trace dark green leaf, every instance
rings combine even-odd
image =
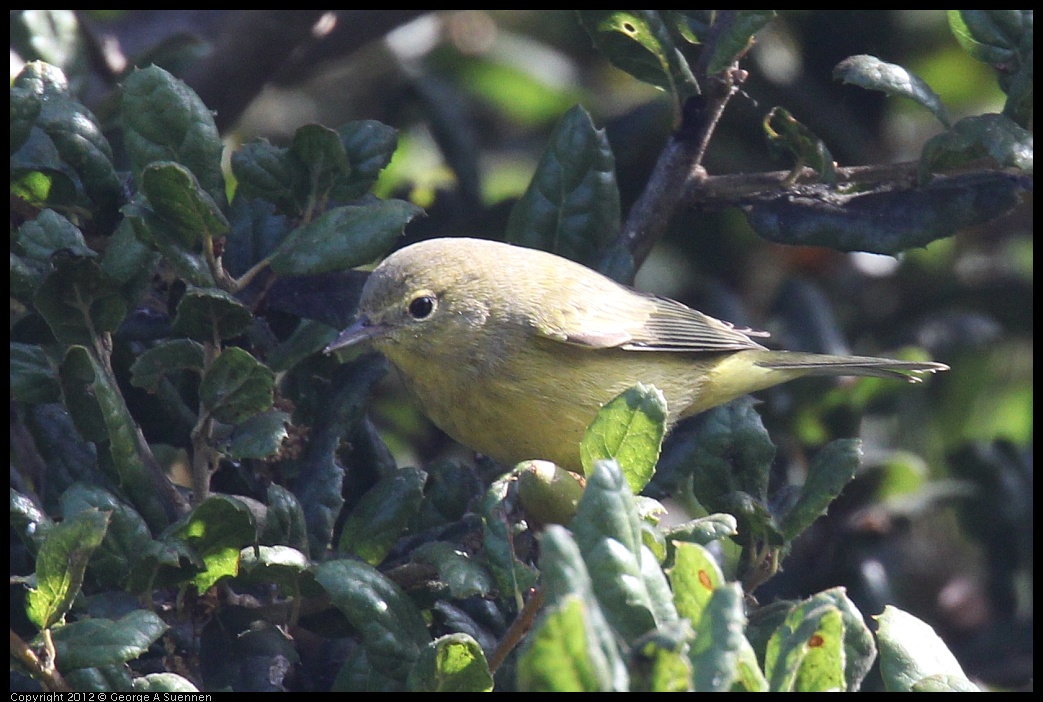
[[[126,287],[131,284],[138,288],[143,288],[149,283],[152,271],[159,257],[145,244],[136,237],[133,224],[125,218],[116,229],[108,244],[102,259],[102,271],[118,283]]]
[[[664,532],[669,539],[699,544],[704,546],[712,542],[737,533],[737,522],[733,515],[721,513],[717,513],[667,528]]]
[[[237,460],[251,458],[262,459],[271,456],[277,452],[288,435],[287,427],[290,422],[290,414],[277,410],[269,410],[250,417],[235,426],[226,446],[222,450],[230,459]]]
[[[180,301],[173,324],[174,330],[200,342],[214,342],[239,336],[247,330],[253,321],[253,316],[250,310],[232,295],[218,288],[192,288],[187,291]]]
[[[69,193],[58,187],[48,194],[47,201],[62,205],[94,204],[96,218],[113,216],[121,194],[120,183],[113,166],[111,148],[93,114],[85,107],[72,98],[64,75],[58,68],[34,61],[26,66],[12,84],[19,105],[20,125],[16,138],[21,138],[35,108],[29,102],[38,104],[39,108],[33,117],[33,127],[18,152],[12,155],[12,163],[16,170],[56,170],[65,176],[71,188]],[[45,140],[46,148],[39,148]]]
[[[203,346],[197,342],[187,339],[176,339],[159,344],[141,353],[131,366],[131,384],[154,393],[158,391],[160,384],[164,377],[182,370],[196,371],[201,374],[204,366],[204,353]]]
[[[213,287],[215,283],[214,275],[206,259],[202,253],[183,247],[176,229],[154,213],[148,206],[143,197],[139,197],[136,201],[124,206],[121,210],[131,227],[135,237],[143,244],[160,253],[165,260],[187,284],[202,287]]]
[[[226,423],[238,423],[251,416],[267,410],[272,407],[274,388],[274,374],[247,352],[237,347],[225,348],[205,372],[200,387],[200,399],[204,406],[219,421]]]
[[[273,203],[285,215],[295,216],[300,213],[304,203],[297,200],[298,190],[304,189],[306,180],[303,167],[297,160],[290,156],[288,149],[273,146],[264,139],[246,144],[232,154],[231,161],[232,170],[238,182],[237,197],[250,196]]]
[[[102,618],[79,621],[60,628],[54,632],[57,666],[62,671],[124,663],[142,655],[170,627],[151,611],[136,610],[115,621]]]
[[[77,483],[66,490],[61,497],[62,513],[67,518],[93,509],[109,513],[109,521],[104,540],[91,559],[91,571],[95,580],[109,587],[124,587],[134,564],[147,550],[152,540],[148,527],[140,515],[131,507],[103,488]]]
[[[528,188],[511,212],[505,237],[507,241],[552,252],[588,264],[596,263],[602,250],[615,240],[620,220],[619,194],[614,171],[614,159],[604,131],[595,129],[588,113],[578,105],[564,115],[556,126]]]
[[[297,128],[289,153],[300,162],[304,168],[306,188],[305,201],[314,204],[325,200],[335,181],[349,172],[350,168],[345,150],[336,132],[320,125],[312,124]]]
[[[29,591],[27,598],[27,613],[31,621],[41,629],[48,629],[62,621],[79,592],[89,559],[104,538],[109,518],[108,513],[90,510],[70,518],[48,530],[36,558],[36,588]]]
[[[441,637],[427,644],[420,652],[419,657],[408,678],[408,688],[413,691],[462,693],[467,692],[490,692],[493,688],[493,679],[488,667],[483,650],[475,640],[467,634],[457,633]]]
[[[920,78],[904,67],[883,61],[872,55],[856,55],[843,60],[833,69],[833,78],[842,82],[910,99],[928,109],[947,127],[951,127],[951,119],[939,96]]]
[[[267,518],[259,536],[259,543],[271,545],[286,545],[306,552],[308,545],[305,519],[301,506],[294,494],[274,483],[268,487],[267,496],[268,505]]]
[[[412,557],[415,562],[428,564],[438,568],[438,576],[441,581],[447,584],[454,599],[463,599],[476,596],[487,596],[493,589],[493,580],[490,573],[478,559],[472,558],[457,545],[446,542],[428,542],[413,550]]]
[[[508,516],[512,509],[513,495],[508,491],[514,479],[509,475],[492,483],[483,498],[479,510],[482,518],[484,555],[496,581],[501,596],[519,598],[537,581],[537,574],[532,568],[517,557],[513,549],[514,528]]]
[[[275,583],[281,587],[283,593],[292,596],[299,593],[299,581],[306,573],[309,563],[307,557],[299,550],[285,546],[261,546],[255,548],[251,545],[240,550],[240,574],[256,582]]]
[[[212,241],[228,232],[229,224],[217,203],[201,187],[193,173],[183,165],[168,161],[152,162],[142,170],[141,177],[141,189],[148,199],[154,213],[166,223],[184,249],[194,250],[201,238]]]
[[[586,432],[580,447],[581,460],[585,472],[589,477],[597,460],[614,458],[621,468],[632,492],[636,494],[642,490],[654,473],[667,425],[667,407],[665,398],[659,389],[639,383],[621,394],[602,407]]]
[[[269,259],[270,267],[281,275],[303,275],[343,270],[372,262],[387,252],[402,233],[406,224],[422,212],[421,208],[402,200],[386,200],[362,206],[348,206],[332,209],[311,222],[301,226],[291,232]]]
[[[88,247],[80,230],[67,219],[53,210],[45,209],[38,214],[36,219],[24,223],[18,230],[18,244],[22,252],[27,258],[49,266],[53,255],[60,251],[67,252],[77,257],[93,257],[98,254]]]
[[[1002,114],[983,114],[964,118],[953,125],[952,129],[932,137],[924,146],[921,156],[921,181],[925,181],[930,173],[937,170],[952,169],[987,157],[999,165],[1031,172],[1033,167],[1033,134]]]
[[[701,504],[712,512],[728,511],[720,508],[735,491],[744,491],[766,501],[770,467],[774,457],[775,449],[750,398],[744,398],[705,412],[691,441],[694,448],[690,459],[693,481],[693,492]]]
[[[856,439],[840,439],[832,442],[820,451],[812,462],[798,498],[781,520],[780,527],[787,541],[792,541],[822,515],[843,489],[854,477],[860,465],[862,453],[861,442]]]
[[[372,119],[347,123],[336,130],[345,149],[350,167],[350,173],[340,178],[335,184],[332,194],[336,199],[344,201],[358,198],[367,192],[375,183],[383,169],[389,164],[398,144],[397,130]]]
[[[31,553],[35,555],[44,541],[46,534],[55,524],[46,513],[42,511],[30,497],[17,491],[12,486],[9,490],[10,518],[10,525],[12,533],[18,535],[26,545]]]
[[[1032,10],[947,10],[950,28],[962,48],[977,60],[1008,70],[1016,66],[1019,59],[1018,55],[1025,45],[1025,37],[1028,36],[1027,46],[1031,47],[1032,24]]]
[[[371,565],[379,565],[390,551],[416,514],[422,500],[427,473],[415,468],[407,468],[387,476],[367,492],[352,511],[344,525],[338,551],[355,555]]]
[[[92,258],[76,258],[58,257],[54,259],[55,269],[46,279],[37,291],[35,297],[36,306],[58,340],[68,344],[80,344],[93,347],[102,334],[114,331],[126,315],[127,307],[115,282],[103,273],[98,263]]]
[[[10,388],[11,396],[14,400],[31,404],[40,404],[54,402],[60,399],[61,395],[57,366],[40,346],[12,342],[10,346]]]
[[[136,173],[141,174],[148,165],[156,161],[176,161],[189,169],[212,200],[220,207],[226,202],[221,161],[223,146],[211,113],[192,90],[165,70],[156,66],[132,71],[124,84],[121,114],[123,119],[125,143]]]
[[[110,460],[121,487],[133,505],[153,530],[159,531],[167,525],[174,510],[168,489],[159,483],[168,479],[158,472],[158,468],[126,405],[118,386],[105,367],[83,346],[70,346],[62,365],[63,389],[69,409],[85,437],[96,442]]]
[[[775,10],[737,10],[730,13],[733,19],[724,30],[716,35],[711,46],[713,52],[706,64],[706,72],[711,75],[719,73],[727,69],[742,58],[752,45],[756,33],[776,17]]]
[[[329,594],[332,602],[360,633],[369,661],[377,671],[393,680],[404,682],[422,650],[430,640],[422,615],[411,600],[397,585],[370,566],[356,561],[338,560],[323,563],[315,571],[316,580]]]
[[[201,556],[205,565],[205,570],[194,577],[193,583],[201,594],[223,577],[238,574],[240,549],[245,545],[254,543],[257,535],[256,525],[252,514],[244,503],[233,498],[222,496],[211,496],[192,511],[173,532],[175,536],[185,541]]]

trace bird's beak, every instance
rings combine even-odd
[[[335,351],[354,345],[365,342],[384,333],[385,325],[374,323],[364,315],[358,318],[352,325],[340,333],[335,340],[325,348],[324,353],[328,355]]]

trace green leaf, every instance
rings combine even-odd
[[[594,591],[609,623],[629,643],[656,627],[655,609],[642,572],[642,544],[633,496],[614,460],[597,462],[578,507],[572,527],[594,586]],[[646,557],[656,560],[648,552]]]
[[[863,681],[869,672],[876,658],[877,653],[873,636],[865,622],[862,614],[847,596],[844,588],[837,587],[820,592],[808,599],[812,601],[829,603],[841,613],[843,625],[843,645],[842,658],[844,667],[845,689],[849,691],[858,691]]]
[[[121,210],[130,226],[135,237],[138,241],[161,254],[163,258],[187,284],[202,287],[213,287],[215,283],[214,275],[203,254],[182,245],[179,233],[175,228],[153,212],[143,196],[138,196],[135,200],[124,206]]]
[[[175,673],[152,673],[134,679],[133,688],[134,692],[149,693],[180,693],[199,692],[197,688],[187,679]]]
[[[430,692],[488,692],[493,690],[493,678],[489,671],[483,650],[471,636],[460,632],[441,637],[429,643],[420,651],[420,655],[407,680],[408,688],[413,691]]]
[[[669,572],[674,601],[679,615],[687,619],[695,626],[699,625],[714,592],[725,584],[724,578],[719,565],[709,552],[700,545],[687,543],[677,543],[676,547],[673,566]]]
[[[574,593],[563,598],[561,602],[546,611],[537,627],[528,635],[517,665],[518,689],[523,692],[604,692],[613,690],[609,680],[597,674],[604,668],[604,664],[594,658],[594,652],[589,641],[590,626],[587,603]]]
[[[604,131],[595,129],[588,113],[578,105],[566,113],[556,125],[526,192],[512,208],[504,238],[509,242],[552,252],[588,264],[596,263],[602,250],[614,241],[620,225],[619,195],[614,170],[614,159]]]
[[[165,70],[156,66],[132,70],[124,84],[121,110],[126,148],[132,160],[134,171],[139,175],[153,162],[174,160],[188,168],[203,189],[220,208],[226,201],[224,180],[221,165],[223,145],[211,113],[192,90]]]
[[[154,213],[166,223],[183,248],[194,250],[201,238],[212,241],[228,232],[229,224],[219,206],[209,194],[203,190],[193,173],[186,167],[173,161],[152,162],[141,172],[141,189],[148,199]]]
[[[263,459],[273,455],[278,451],[289,434],[287,427],[290,423],[290,414],[277,410],[269,410],[249,417],[235,426],[225,445],[220,448],[230,459],[237,460],[252,458]]]
[[[131,384],[153,393],[157,392],[164,377],[183,370],[195,371],[201,374],[204,366],[204,349],[200,343],[187,339],[177,339],[164,342],[141,353],[131,366]]]
[[[833,78],[842,82],[856,85],[871,90],[878,90],[890,95],[908,98],[928,109],[948,128],[952,124],[950,116],[939,96],[920,78],[904,67],[883,61],[872,55],[857,55],[846,58],[833,68]]]
[[[692,667],[687,655],[689,643],[694,637],[694,632],[688,620],[681,620],[658,628],[637,642],[631,652],[631,692],[686,692],[692,690]]]
[[[844,685],[843,626],[841,613],[833,604],[814,597],[792,608],[783,622],[770,637],[765,656],[765,669],[772,691],[842,691],[846,689]]]
[[[666,528],[664,532],[667,537],[672,540],[705,545],[728,536],[734,536],[737,532],[737,521],[733,515],[722,513],[718,513],[694,519],[687,522]]]
[[[27,598],[27,613],[31,621],[40,629],[48,629],[62,621],[79,592],[88,562],[95,549],[102,543],[108,523],[109,514],[95,510],[90,510],[70,518],[48,530],[36,558],[36,588],[29,591]]]
[[[364,494],[349,516],[343,527],[338,552],[359,556],[363,561],[375,566],[382,562],[416,515],[422,500],[428,473],[415,468],[407,468],[387,476]]]
[[[338,179],[332,192],[332,196],[339,200],[351,200],[362,196],[374,185],[383,169],[389,164],[398,144],[397,130],[374,120],[362,120],[345,124],[336,130],[344,147],[350,166],[350,173]]]
[[[114,281],[104,274],[94,258],[79,258],[55,257],[55,269],[44,281],[37,291],[34,299],[35,305],[59,341],[68,344],[81,344],[92,348],[102,334],[114,331],[126,315],[127,305]]]
[[[736,583],[730,583],[714,590],[699,621],[695,626],[695,635],[689,654],[693,671],[693,686],[696,691],[718,692],[729,691],[739,675],[739,664],[743,651],[748,644],[743,633],[746,624],[741,587]]]
[[[577,544],[565,528],[551,524],[542,533],[540,543],[540,563],[546,600],[542,617],[527,639],[518,661],[519,689],[586,689],[623,691],[628,689],[628,677],[616,640],[594,595],[594,587]]]
[[[880,615],[874,617],[879,623],[877,636],[880,652],[880,669],[886,691],[911,691],[920,687],[929,687],[951,691],[979,691],[967,677],[959,663],[944,642],[931,627],[918,618],[888,604]]]
[[[362,206],[348,206],[332,209],[316,219],[293,230],[269,258],[270,268],[282,275],[304,275],[349,269],[371,262],[387,252],[402,233],[406,224],[423,212],[421,208],[402,200],[386,200]]]
[[[861,441],[854,439],[840,439],[831,442],[820,451],[816,455],[809,468],[807,476],[796,501],[781,519],[780,528],[787,541],[792,541],[822,515],[843,489],[854,477],[861,463],[862,452]]]
[[[55,631],[53,636],[56,650],[56,662],[61,671],[121,664],[140,657],[170,627],[151,611],[135,610],[116,620],[101,618],[85,620],[72,623]]]
[[[40,346],[11,342],[10,347],[10,393],[14,400],[31,404],[40,404],[59,401],[61,393],[57,366]]]
[[[145,290],[151,281],[151,274],[160,257],[151,248],[139,240],[135,234],[134,227],[130,220],[124,217],[109,241],[102,258],[102,271],[124,288],[124,293],[129,300],[135,297],[127,288],[132,286],[136,289]]]
[[[238,573],[240,552],[243,546],[254,543],[258,534],[253,515],[244,503],[233,498],[215,495],[208,498],[187,515],[172,533],[183,540],[197,552],[205,564],[205,569],[193,578],[193,583],[199,592],[204,593],[224,576],[234,576]]]
[[[178,305],[177,313],[173,322],[174,330],[199,342],[216,342],[241,335],[249,328],[253,321],[253,316],[250,310],[232,295],[218,288],[190,288],[184,295]]]
[[[798,121],[784,108],[774,107],[764,119],[762,125],[768,141],[769,149],[772,153],[790,154],[796,160],[789,178],[796,177],[805,166],[815,169],[823,183],[834,185],[837,180],[834,161],[831,153],[823,141],[803,124]]]
[[[631,491],[635,494],[639,493],[653,476],[667,426],[667,407],[665,398],[659,389],[640,383],[625,391],[601,408],[596,417],[587,430],[580,447],[581,459],[585,472],[589,477],[597,460],[615,459],[623,471]]]
[[[357,561],[337,560],[323,563],[315,571],[316,580],[329,594],[332,602],[359,632],[369,660],[375,670],[393,680],[405,682],[421,651],[430,640],[422,615],[409,597],[394,583],[372,567]]]
[[[664,89],[675,95],[677,104],[700,92],[686,60],[677,47],[659,11],[649,10],[578,10],[580,22],[591,37],[596,47],[615,65],[638,79]]]
[[[1033,134],[1020,126],[1005,115],[983,114],[960,119],[949,131],[933,136],[923,147],[920,164],[920,180],[925,181],[931,171],[957,168],[965,164],[985,158],[993,159],[998,165],[1033,172]]]
[[[237,347],[225,348],[204,374],[200,387],[200,399],[204,406],[219,421],[226,423],[238,423],[254,415],[271,409],[274,395],[274,374],[247,352]]]

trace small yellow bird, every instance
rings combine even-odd
[[[373,272],[363,288],[357,321],[327,347],[326,354],[367,340],[388,357],[425,413],[439,428],[461,443],[508,466],[527,459],[545,459],[582,473],[579,448],[584,432],[602,406],[638,382],[656,385],[667,399],[669,424],[757,390],[809,375],[858,375],[919,380],[915,374],[947,370],[944,364],[869,357],[839,356],[769,350],[752,339],[768,334],[738,328],[671,300],[635,291],[573,261],[545,252],[492,241],[463,238],[440,238],[413,244],[390,255]]]

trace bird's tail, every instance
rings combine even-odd
[[[949,366],[934,362],[906,361],[875,357],[847,356],[837,356],[795,352],[776,352],[756,361],[756,365],[773,370],[794,371],[803,376],[842,376],[846,375],[904,379],[909,382],[921,382],[923,374],[948,370]]]

